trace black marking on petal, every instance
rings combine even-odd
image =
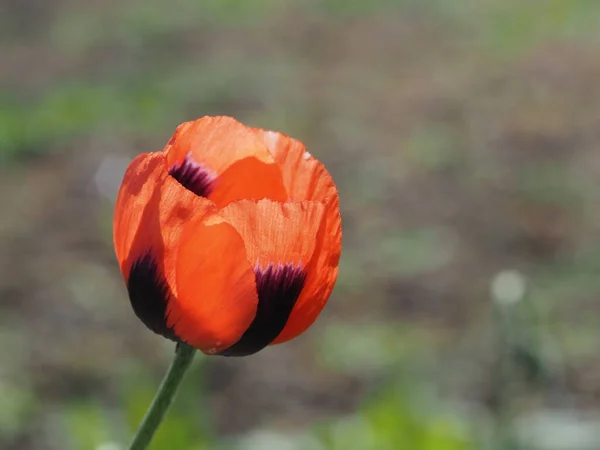
[[[178,343],[179,339],[175,334],[172,328],[167,326],[166,319],[167,300],[169,296],[169,288],[163,275],[159,272],[157,264],[151,251],[148,251],[132,263],[127,285],[131,304],[134,311],[138,318],[152,331]]]
[[[258,295],[258,305],[255,319],[237,343],[220,353],[225,356],[245,356],[253,354],[261,350],[269,344],[281,333],[287,322],[293,308],[304,286],[306,275],[302,268],[291,264],[280,264],[276,265],[270,264],[264,270],[257,266],[255,272]]]
[[[213,190],[216,177],[214,173],[193,159],[191,151],[182,162],[174,164],[169,170],[169,174],[187,189],[202,197],[208,197]]]

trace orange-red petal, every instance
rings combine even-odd
[[[322,202],[325,207],[324,220],[320,230],[315,253],[307,269],[307,277],[305,286],[284,329],[273,343],[281,343],[293,338],[305,331],[316,319],[325,305],[333,289],[337,277],[342,237],[338,192],[333,180],[323,165],[309,153],[301,142],[280,133],[258,129],[253,130],[269,148],[282,172],[285,187],[291,201],[309,200]]]
[[[275,164],[266,164],[253,157],[249,157],[238,161],[233,164],[222,174],[217,179],[215,183],[215,188],[208,198],[221,208],[233,202],[244,199],[258,200],[266,198],[281,202],[285,202],[288,196],[284,186],[279,167]]]
[[[232,203],[220,211],[220,215],[238,231],[245,244],[248,260],[253,264],[257,264],[263,268],[270,264],[282,264],[293,263],[304,268],[310,260],[315,250],[317,234],[323,219],[324,205],[318,202],[280,203],[265,199],[258,201],[244,200]]]
[[[311,326],[320,314],[333,290],[338,274],[338,267],[341,250],[341,222],[337,202],[327,205],[337,213],[333,214],[328,210],[325,214],[325,218],[318,232],[315,252],[306,269],[306,278],[304,287],[297,301],[285,327],[272,344],[283,343],[299,335]]]
[[[204,220],[196,220],[187,224],[181,239],[177,260],[177,298],[169,303],[168,323],[184,341],[208,354],[217,353],[237,342],[254,318],[258,301],[254,273],[246,257],[244,242],[232,225],[225,222],[218,215],[213,215]]]
[[[117,198],[113,223],[113,234],[115,249],[123,275],[126,279],[133,260],[150,247],[160,254],[160,260],[166,262],[165,273],[171,286],[174,273],[173,252],[179,244],[179,238],[184,224],[193,217],[198,216],[202,217],[215,209],[214,204],[208,200],[197,196],[185,189],[167,174],[164,154],[158,152],[139,155],[129,166],[126,172]]]
[[[117,198],[113,224],[113,238],[118,261],[129,291],[131,301],[135,312],[145,324],[156,332],[173,337],[167,329],[165,313],[167,304],[176,293],[175,278],[175,257],[184,223],[191,218],[197,216],[202,217],[216,208],[209,200],[197,196],[184,188],[167,174],[164,153],[150,153],[138,156],[127,169]]]
[[[255,353],[270,344],[283,330],[304,287],[307,275],[305,266],[310,261],[315,249],[318,229],[323,219],[323,204],[316,202],[280,203],[269,200],[254,201],[244,200],[230,204],[220,212],[224,220],[233,225],[243,239],[246,249],[247,258],[254,268],[258,298],[257,310],[253,321],[243,335],[235,344],[220,353],[227,356],[243,356]]]
[[[199,119],[179,125],[165,149],[169,166],[182,161],[190,151],[196,161],[206,164],[209,168],[219,174],[224,172],[232,163],[245,158],[253,157],[264,163],[273,163],[273,158],[268,149],[261,140],[257,139],[252,130],[243,124],[232,118],[223,116],[215,117],[206,116]]]
[[[269,149],[281,171],[285,188],[291,201],[302,201],[306,200],[326,202],[333,197],[337,197],[337,191],[331,177],[323,165],[307,151],[304,145],[299,141],[281,133],[259,129],[253,129],[255,134]]]
[[[284,187],[281,172],[267,146],[255,134],[250,128],[230,117],[204,117],[192,122],[187,122],[179,126],[164,150],[170,168],[180,166],[191,159],[211,176],[215,178],[209,190],[208,197],[221,207],[233,201],[245,198],[257,199],[268,198],[279,201],[287,201],[287,193]]]
[[[143,232],[140,226],[147,203],[153,196],[156,185],[159,181],[163,167],[162,162],[164,158],[151,153],[139,155],[131,162],[126,171],[117,197],[113,220],[113,241],[118,262],[123,276],[127,281],[130,268],[127,263],[134,241],[140,241],[136,237]]]

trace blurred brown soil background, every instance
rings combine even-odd
[[[0,448],[11,450],[81,448],[72,418],[98,406],[110,423],[144,408],[150,394],[128,399],[129,386],[142,378],[151,393],[170,359],[171,345],[146,330],[132,313],[111,247],[112,202],[125,164],[137,153],[161,149],[179,122],[206,115],[229,114],[250,125],[279,130],[298,138],[328,167],[340,189],[345,244],[338,283],[326,311],[309,333],[289,345],[274,347],[248,359],[200,358],[184,402],[202,411],[192,422],[216,438],[243,435],[259,429],[300,430],[355,413],[394,378],[426,386],[440,401],[465,402],[493,413],[495,389],[491,282],[505,270],[517,271],[527,282],[527,309],[517,334],[532,335],[547,381],[519,382],[520,393],[512,408],[517,416],[551,408],[581,413],[600,411],[600,310],[597,303],[600,290],[600,6],[593,1],[348,1],[143,1],[0,0],[0,406]],[[125,441],[132,429],[115,427],[119,432]]]

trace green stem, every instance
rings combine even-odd
[[[179,343],[176,348],[175,356],[139,428],[128,450],[146,450],[154,435],[161,423],[168,409],[172,402],[180,384],[194,357],[196,349],[184,343]]]

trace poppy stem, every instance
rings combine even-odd
[[[174,398],[179,386],[195,355],[196,349],[184,343],[178,343],[175,352],[175,356],[141,424],[138,429],[134,438],[128,450],[145,450],[148,446],[161,423]]]

